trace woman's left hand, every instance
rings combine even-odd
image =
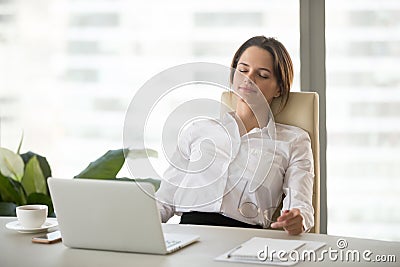
[[[295,208],[294,208],[290,210],[285,210],[282,214],[282,215],[277,218],[277,222],[275,222],[271,224],[271,228],[282,228],[290,235],[297,235],[303,232],[304,231],[303,226],[303,218],[299,209]]]

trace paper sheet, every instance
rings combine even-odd
[[[298,261],[290,258],[288,255],[291,251],[297,251],[300,256],[303,251],[316,251],[324,246],[327,243],[303,240],[290,240],[266,238],[255,237],[215,258],[216,261],[238,262],[243,263],[249,263],[269,265],[290,266],[295,265]],[[261,250],[268,253],[268,257],[265,257],[264,253],[259,254]],[[280,257],[276,254],[280,251],[282,251]],[[272,251],[276,252],[271,255]],[[260,255],[262,259],[258,259]]]

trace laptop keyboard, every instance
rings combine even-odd
[[[177,244],[181,243],[181,241],[179,240],[165,240],[166,246],[168,248]]]

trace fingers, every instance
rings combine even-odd
[[[297,226],[300,224],[302,224],[302,218],[299,214],[298,216],[285,220],[277,222],[272,223],[271,226],[273,228],[278,228],[291,229],[293,228],[293,225]]]
[[[284,211],[282,215],[278,217],[277,222],[275,222],[271,224],[271,228],[284,228],[286,232],[291,235],[295,235],[299,234],[303,232],[303,217],[302,217],[299,209],[293,209],[289,211]]]
[[[285,210],[281,216],[277,218],[278,223],[279,222],[283,221],[288,220],[295,217],[299,215],[300,213],[299,209],[291,209],[293,210],[288,211],[290,210]]]
[[[285,229],[288,234],[291,235],[298,235],[302,233],[303,231],[303,229],[301,228],[297,228],[299,227],[295,228],[294,230],[287,230]]]
[[[293,209],[291,210],[285,210],[282,214],[282,215],[277,218],[277,222],[276,222],[272,224],[271,225],[272,228],[278,228],[283,227],[288,225],[288,223],[287,221],[291,219],[296,217],[296,216],[300,215],[300,211],[297,209]]]

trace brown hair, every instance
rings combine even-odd
[[[264,36],[256,36],[251,38],[241,45],[234,55],[231,65],[232,70],[231,71],[230,80],[232,84],[233,78],[239,60],[244,51],[248,48],[252,46],[256,46],[263,49],[267,51],[272,55],[273,61],[273,71],[277,79],[277,81],[280,91],[281,101],[279,111],[283,109],[288,101],[290,89],[293,81],[294,73],[293,68],[293,64],[290,56],[288,52],[282,43],[275,39],[270,37],[268,38]]]

